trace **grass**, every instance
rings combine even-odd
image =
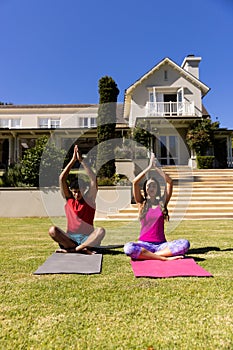
[[[203,267],[213,274],[214,278],[176,278],[162,279],[134,278],[128,259],[121,249],[114,249],[111,254],[104,255],[102,273],[98,275],[45,275],[37,276],[32,273],[55,251],[56,245],[48,236],[47,231],[51,223],[49,219],[41,218],[6,219],[1,217],[0,224],[1,252],[0,250],[1,268],[0,290],[1,306],[0,341],[2,349],[82,349],[135,349],[139,350],[156,349],[190,349],[233,349],[233,268],[233,246],[232,221],[183,221],[168,235],[168,239],[184,237],[191,241],[190,255]],[[139,226],[137,222],[107,222],[96,222],[107,229],[107,234],[103,244],[123,243],[137,238]]]

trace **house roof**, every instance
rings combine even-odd
[[[16,110],[21,110],[21,111],[25,110],[25,113],[30,113],[32,110],[32,113],[37,113],[39,109],[40,110],[44,111],[44,113],[48,112],[44,110],[48,110],[52,111],[53,110],[61,112],[61,110],[65,110],[64,111],[68,110],[69,112],[67,113],[74,113],[81,110],[90,109],[97,113],[98,113],[98,110],[99,104],[45,104],[23,105],[17,105],[9,104],[7,105],[0,105],[0,115],[4,114],[4,110],[8,110],[9,111],[14,110],[13,114]],[[125,124],[126,122],[124,118],[123,117],[123,103],[117,103],[116,106],[116,123],[119,124]]]
[[[206,95],[210,89],[207,85],[202,82],[197,78],[193,75],[184,69],[176,63],[169,58],[167,57],[162,60],[155,66],[145,74],[142,76],[131,85],[125,90],[125,97],[133,92],[133,90],[145,80],[157,70],[159,70],[163,65],[168,64],[171,66],[181,74],[183,75],[195,85],[199,87],[200,88],[202,92],[202,96]]]
[[[39,104],[25,105],[21,105],[8,104],[4,105],[0,105],[0,109],[36,109],[43,108],[41,109],[49,108],[53,109],[60,108],[80,108],[95,107],[99,105],[95,104]]]
[[[205,106],[202,104],[202,115],[208,117],[206,116],[210,116],[210,115]]]

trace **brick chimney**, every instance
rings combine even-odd
[[[191,54],[186,57],[185,58],[181,66],[181,68],[182,68],[194,76],[198,79],[199,79],[199,64],[202,58],[200,57],[195,57],[195,55]]]

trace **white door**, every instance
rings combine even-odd
[[[152,93],[152,90],[149,94],[149,103],[150,101],[149,107],[150,105],[149,109],[150,115],[159,116],[163,116],[164,114],[164,101],[163,94],[155,91],[155,89],[154,88]]]

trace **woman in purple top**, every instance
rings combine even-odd
[[[167,241],[164,232],[164,220],[168,220],[168,215],[167,206],[172,194],[173,184],[172,179],[159,168],[156,164],[156,160],[153,153],[150,160],[149,166],[136,177],[133,181],[133,191],[135,200],[139,208],[139,216],[141,224],[140,236],[138,242],[129,242],[124,247],[124,252],[133,259],[144,259],[171,260],[183,258],[183,255],[188,251],[190,244],[186,239],[180,239],[168,242]],[[164,194],[161,196],[160,184],[155,177],[149,177],[144,183],[143,188],[144,196],[142,193],[139,184],[143,177],[152,169],[154,169],[156,173],[165,179],[165,187]]]

